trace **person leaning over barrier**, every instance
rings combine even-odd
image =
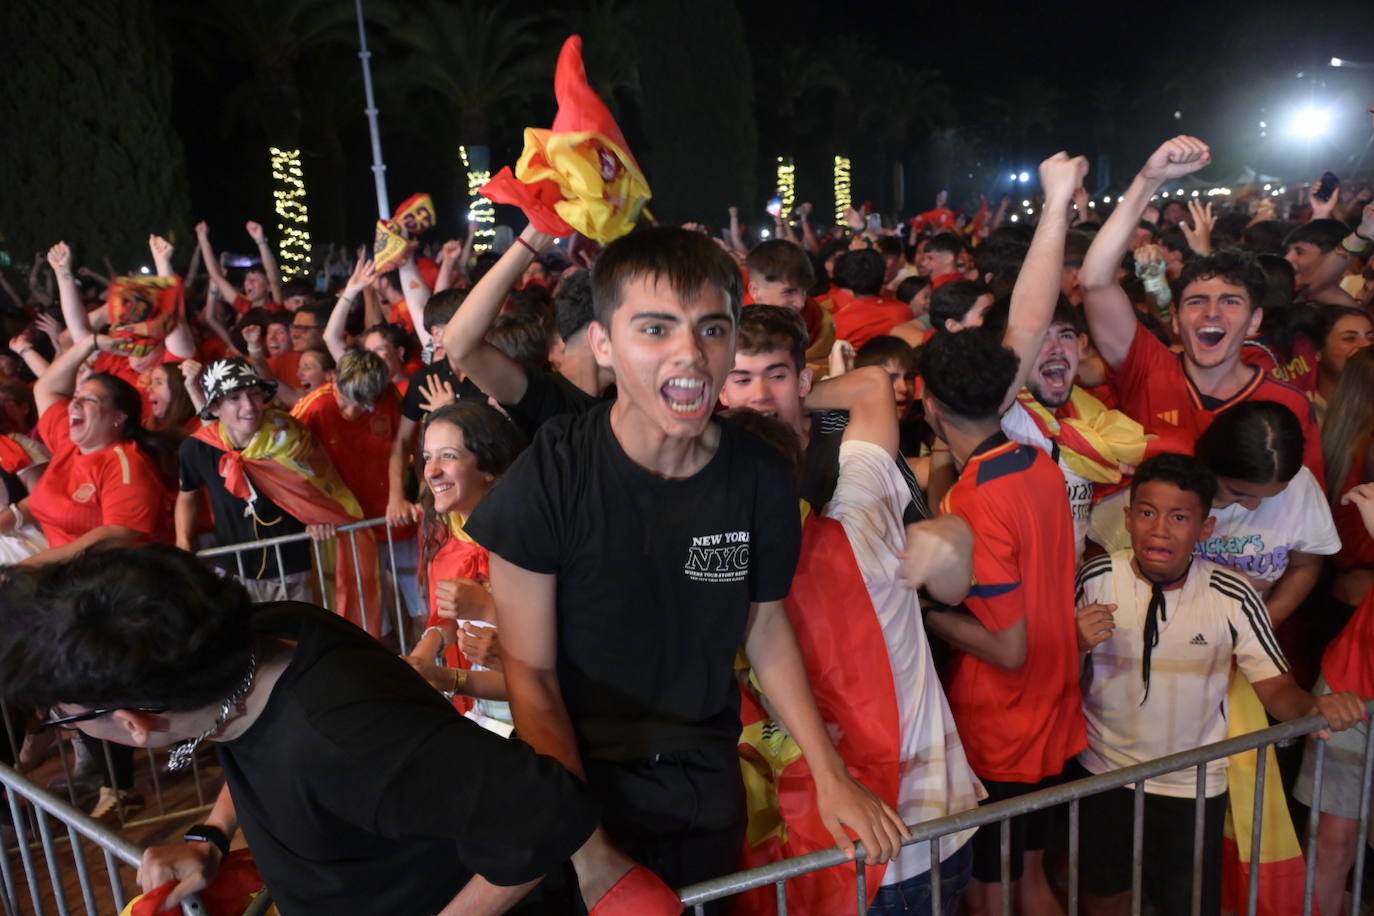
[[[505,912],[539,877],[582,845],[596,826],[598,814],[582,786],[556,761],[467,721],[405,664],[353,625],[317,607],[292,601],[253,605],[243,585],[169,546],[95,552],[37,569],[7,567],[0,590],[0,698],[49,710],[49,725],[66,724],[94,737],[140,747],[172,746],[171,767],[185,766],[204,741],[215,745],[227,781],[205,823],[188,832],[185,842],[146,851],[138,877],[144,892],[176,879],[168,907],[212,881],[233,834],[241,827],[279,912],[290,914],[492,914]]]

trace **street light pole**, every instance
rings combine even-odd
[[[362,64],[366,102],[365,113],[368,119],[373,161],[371,169],[373,171],[377,198],[379,219],[386,220],[391,217],[385,174],[386,168],[382,156],[378,119],[370,67],[371,55],[367,46],[363,5],[362,0],[355,0],[360,44],[359,58]]]

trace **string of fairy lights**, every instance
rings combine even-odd
[[[852,206],[851,177],[851,161],[848,157],[838,155],[834,156],[834,192],[835,218],[837,224],[844,225],[846,213]]]
[[[474,168],[470,160],[467,147],[459,145],[459,157],[467,179],[468,207],[468,219],[475,224],[473,251],[478,252],[491,250],[495,239],[495,210],[492,202],[480,194],[480,190],[490,179],[490,170],[485,168]]]
[[[776,176],[777,196],[781,202],[780,216],[784,219],[790,218],[795,204],[795,165],[791,157],[778,156],[777,161],[777,169]]]
[[[310,271],[311,243],[308,228],[308,211],[305,200],[306,192],[299,149],[287,150],[271,147],[270,154],[272,175],[275,185],[273,192],[275,211],[279,220],[277,227],[279,232],[278,257],[281,273],[285,278],[305,275]]]

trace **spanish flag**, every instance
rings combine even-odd
[[[605,244],[630,232],[651,194],[645,178],[609,110],[589,85],[582,58],[582,41],[576,34],[565,41],[556,67],[555,94],[560,107],[551,129],[529,128],[525,129],[525,148],[512,174],[509,167],[502,168],[480,191],[494,202],[518,206],[540,232],[563,238],[576,232]]]
[[[1288,809],[1273,746],[1228,757],[1228,808],[1222,845],[1222,903],[1224,912],[1247,913],[1251,871],[1259,869],[1259,878],[1256,913],[1260,916],[1285,916],[1302,912],[1305,887],[1305,862]],[[1269,724],[1265,710],[1249,681],[1238,671],[1233,671],[1228,697],[1228,737],[1235,737],[1267,728]],[[1263,815],[1259,862],[1252,861],[1252,832],[1258,752],[1267,756],[1265,788],[1262,798]]]
[[[193,435],[222,453],[218,469],[229,493],[248,502],[248,512],[252,512],[258,492],[265,494],[284,511],[305,524],[346,524],[363,519],[362,508],[346,485],[324,449],[307,427],[283,411],[272,409],[265,411],[259,431],[242,451],[233,448],[222,432],[222,421],[206,423]],[[338,536],[333,566],[338,613],[378,637],[382,618],[377,550],[372,530],[355,531],[358,563],[355,572],[353,536]],[[364,619],[364,608],[376,608],[376,612]],[[363,584],[361,595],[358,586],[359,577]]]
[[[799,565],[785,605],[819,709],[852,776],[897,810],[901,770],[901,724],[887,643],[842,523],[813,515],[805,521]],[[744,727],[740,747],[749,818],[741,869],[834,847],[834,839],[817,814],[814,779],[796,743],[771,720],[751,678],[743,685],[741,715]],[[792,878],[787,884],[788,913],[819,916],[854,910],[857,891],[856,870],[851,867],[837,867]],[[740,894],[732,912],[746,916],[777,913],[773,887]],[[868,866],[866,882],[869,904],[881,885],[887,866]]]

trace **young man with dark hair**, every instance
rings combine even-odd
[[[847,341],[857,349],[873,337],[888,333],[893,327],[911,320],[914,315],[905,303],[885,297],[882,292],[885,265],[880,254],[867,248],[844,253],[836,262],[834,280],[840,291],[839,304],[834,313],[836,339]]]
[[[990,289],[983,283],[960,278],[946,283],[935,289],[932,293],[929,312],[931,327],[937,332],[956,332],[981,326],[988,311],[994,303],[994,297]]]
[[[1000,418],[1020,389],[1037,358],[1058,297],[1068,207],[1087,170],[1086,160],[1058,153],[1039,167],[1047,202],[1012,295],[1006,332],[999,336],[984,327],[936,335],[918,351],[927,421],[947,446],[960,475],[940,507],[963,518],[974,532],[973,585],[965,602],[966,610],[931,610],[926,617],[927,628],[957,649],[946,689],[969,759],[993,800],[1013,798],[1057,782],[1067,762],[1086,742],[1078,685],[1078,662],[1072,595],[1074,532],[1063,475],[1043,450],[1010,441],[1001,431]],[[1012,820],[1011,880],[1023,913],[1059,912],[1042,865],[1048,812]],[[996,911],[1001,873],[998,829],[983,828],[975,838],[971,907],[976,914]]]
[[[1205,142],[1183,135],[1165,142],[1147,161],[1090,247],[1081,272],[1089,330],[1097,350],[1113,372],[1122,410],[1153,432],[1177,431],[1196,439],[1216,413],[1244,400],[1269,400],[1284,404],[1301,420],[1307,446],[1304,463],[1320,480],[1324,479],[1320,439],[1312,406],[1303,393],[1273,379],[1268,373],[1241,360],[1245,339],[1259,331],[1266,278],[1250,255],[1228,250],[1190,261],[1183,270],[1173,324],[1184,352],[1176,355],[1142,326],[1116,275],[1136,220],[1163,183],[1193,173],[1210,162],[1211,152]]]
[[[807,294],[815,283],[815,273],[809,255],[792,242],[780,238],[762,242],[751,249],[745,263],[747,290],[746,304],[754,303],[785,306],[798,311],[806,325],[808,343],[806,354],[807,365],[815,372],[824,373],[828,357],[836,338],[834,320],[830,313]]]
[[[1324,305],[1358,306],[1357,301],[1340,287],[1340,282],[1352,253],[1363,252],[1374,235],[1374,218],[1366,219],[1352,235],[1348,226],[1338,219],[1312,219],[1294,229],[1283,240],[1284,256],[1293,266],[1296,272],[1297,299],[1303,302]],[[1354,252],[1342,243],[1348,238],[1352,239]]]
[[[930,278],[933,286],[937,289],[945,283],[964,278],[958,267],[959,257],[968,249],[963,240],[953,233],[945,232],[936,235],[927,240],[918,258],[917,264],[921,274]]]
[[[876,366],[880,367],[887,375],[892,386],[899,421],[904,418],[914,400],[916,388],[916,365],[915,352],[909,344],[900,338],[888,335],[882,335],[871,339],[854,355],[854,369]]]
[[[550,421],[468,520],[466,532],[488,549],[506,678],[517,732],[537,750],[551,754],[585,779],[603,806],[602,829],[575,860],[621,858],[617,847],[674,886],[731,871],[743,840],[743,791],[736,747],[741,727],[734,657],[741,644],[778,714],[804,751],[817,779],[819,807],[838,844],[853,849],[841,824],[854,828],[879,863],[895,855],[905,829],[897,815],[848,775],[817,712],[781,601],[791,586],[800,535],[795,495],[778,452],[729,424],[712,420],[713,407],[732,361],[742,287],[738,268],[709,238],[683,229],[637,231],[607,246],[591,274],[596,317],[587,332],[598,363],[616,374],[617,399],[580,416]]]
[[[1227,736],[1227,698],[1234,660],[1270,715],[1281,721],[1317,714],[1326,715],[1333,731],[1348,728],[1363,720],[1363,702],[1352,692],[1315,697],[1296,683],[1275,639],[1265,605],[1244,577],[1192,554],[1196,545],[1211,536],[1216,520],[1209,515],[1218,483],[1200,459],[1166,452],[1141,463],[1132,482],[1126,520],[1132,548],[1088,561],[1077,575],[1079,647],[1089,653],[1083,700],[1089,739],[1077,762],[1090,774],[1104,773],[1219,741]],[[1165,916],[1183,916],[1191,911],[1192,886],[1185,877],[1192,869],[1197,776],[1192,769],[1145,780],[1143,892]],[[1133,814],[1134,790],[1129,787],[1085,798],[1081,804],[1080,858],[1088,914],[1124,913],[1129,903],[1132,855],[1130,832],[1123,827]],[[1220,913],[1222,833],[1226,809],[1226,760],[1206,765],[1201,913]]]
[[[541,876],[585,842],[596,823],[596,810],[575,778],[519,741],[504,740],[466,720],[405,664],[361,631],[320,608],[292,601],[255,605],[242,586],[168,546],[83,555],[42,569],[7,569],[0,609],[0,696],[47,710],[49,719],[106,740],[139,747],[172,746],[172,766],[183,768],[205,741],[216,748],[227,781],[205,822],[188,829],[181,844],[148,848],[138,874],[143,891],[177,881],[167,906],[212,882],[240,827],[278,908],[296,914],[385,913],[497,914],[515,904]],[[452,762],[462,761],[462,777],[454,777]]]

